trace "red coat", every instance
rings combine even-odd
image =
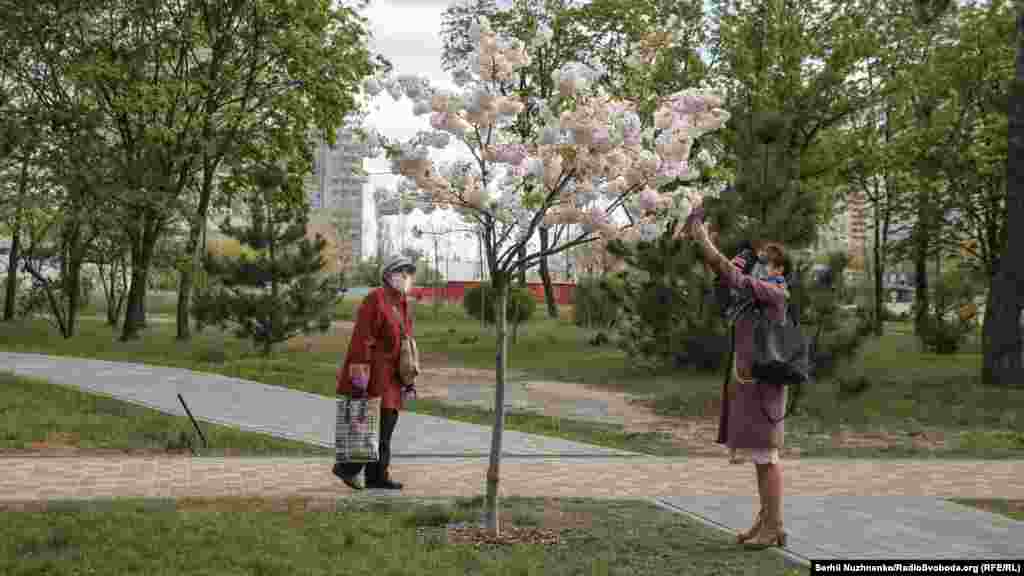
[[[370,364],[370,375],[367,394],[372,397],[382,397],[382,408],[399,410],[402,406],[401,384],[397,374],[397,370],[400,348],[400,334],[398,320],[387,298],[385,288],[377,288],[369,293],[359,307],[354,329],[344,364],[337,374],[337,394],[350,395],[352,390],[350,374],[350,364]],[[407,334],[411,336],[413,327],[408,311],[408,300],[402,296],[399,306]]]

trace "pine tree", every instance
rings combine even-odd
[[[308,204],[294,199],[294,182],[289,182],[284,172],[276,168],[265,168],[252,175],[254,186],[247,196],[248,222],[237,227],[226,218],[219,228],[222,232],[248,248],[235,257],[219,257],[208,253],[205,265],[214,287],[197,297],[195,315],[199,324],[231,325],[238,338],[251,338],[265,356],[270,354],[274,345],[317,327],[324,332],[330,325],[328,310],[336,301],[340,286],[337,277],[326,273],[324,251],[327,242],[318,234],[313,242],[307,236]]]
[[[609,242],[608,251],[623,260],[627,266],[625,270],[601,281],[601,286],[620,309],[619,344],[628,354],[633,365],[654,370],[666,367],[676,368],[690,366],[708,370],[719,370],[728,350],[727,330],[719,315],[720,308],[712,296],[710,275],[702,271],[696,248],[691,242],[678,237],[672,232],[678,229],[679,221],[669,221],[658,237],[631,245],[618,241]]]

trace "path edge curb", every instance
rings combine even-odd
[[[685,509],[665,501],[658,497],[652,497],[645,500],[660,508],[686,517],[699,523],[706,527],[735,536],[735,532],[726,526],[716,522],[708,518]],[[773,547],[769,549],[782,556],[786,562],[797,567],[804,568],[810,568],[810,560],[796,553],[784,548]]]

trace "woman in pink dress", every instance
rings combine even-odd
[[[738,535],[738,542],[753,547],[785,546],[786,537],[781,520],[782,478],[779,451],[783,444],[784,428],[782,420],[785,408],[785,387],[758,383],[751,376],[754,353],[754,319],[748,312],[735,321],[735,359],[729,384],[726,389],[722,404],[718,441],[728,446],[734,462],[742,462],[745,457],[752,459],[755,465],[760,504],[759,512],[751,529]],[[707,265],[715,272],[726,287],[750,293],[768,319],[778,321],[783,320],[789,295],[784,276],[787,268],[787,259],[783,246],[776,244],[762,244],[758,256],[764,272],[756,276],[743,274],[740,268],[721,254],[711,239],[704,223],[696,222],[690,226],[690,232],[703,251]]]

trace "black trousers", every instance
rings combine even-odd
[[[398,410],[382,408],[380,420],[379,461],[366,463],[345,463],[341,464],[342,471],[348,476],[356,475],[365,468],[365,480],[368,485],[389,480],[388,468],[391,460],[391,441],[398,417]]]

